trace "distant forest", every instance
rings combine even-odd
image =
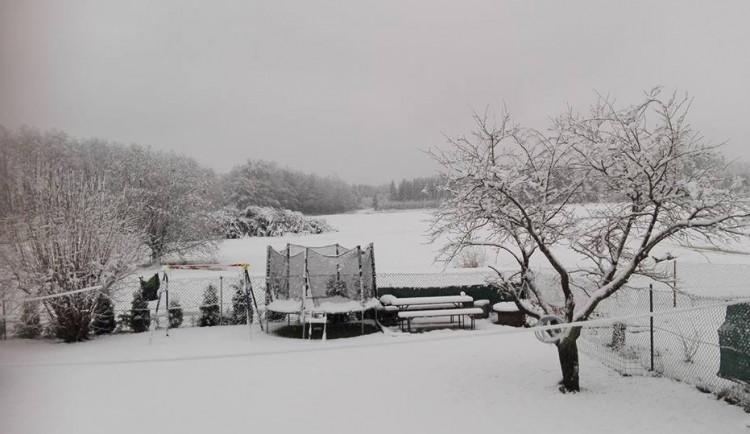
[[[121,144],[97,139],[78,139],[57,131],[45,132],[26,127],[13,132],[0,126],[0,208],[11,209],[11,192],[31,182],[31,178],[50,172],[76,172],[88,179],[102,180],[109,191],[127,195],[131,202],[143,202],[141,208],[149,210],[153,215],[207,213],[228,208],[242,212],[252,206],[292,210],[308,215],[337,214],[365,208],[384,209],[399,203],[434,201],[439,197],[437,177],[405,179],[381,185],[350,184],[334,176],[322,176],[282,167],[276,163],[259,160],[248,160],[224,174],[218,174],[187,156],[171,152],[156,151],[146,146]],[[153,226],[155,218],[151,216],[143,220]]]

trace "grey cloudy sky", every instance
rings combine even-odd
[[[617,96],[620,102],[634,102],[643,90],[657,84],[693,95],[692,124],[715,142],[730,140],[723,152],[750,161],[750,1],[697,1],[546,1],[295,1],[242,2],[238,1],[0,1],[0,124],[13,128],[23,125],[60,129],[79,137],[96,137],[188,153],[204,164],[223,172],[248,158],[273,160],[290,167],[324,174],[336,174],[347,181],[373,183],[432,173],[432,162],[420,151],[443,141],[441,133],[457,135],[471,130],[470,110],[505,103],[519,122],[542,128],[546,118],[565,109],[566,104],[583,107],[594,99],[594,90]]]

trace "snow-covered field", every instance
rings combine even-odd
[[[438,330],[412,336],[396,332],[336,340],[307,342],[254,332],[251,340],[246,327],[234,326],[175,329],[168,338],[158,331],[151,340],[148,334],[106,336],[86,343],[68,345],[43,341],[0,340],[0,433],[172,433],[277,431],[319,433],[404,431],[418,433],[479,432],[634,433],[664,433],[747,432],[748,417],[740,408],[717,401],[713,395],[700,393],[695,387],[665,378],[624,377],[581,354],[582,393],[564,396],[556,390],[560,375],[555,348],[538,342],[531,333],[480,321],[477,331]],[[250,262],[253,274],[263,275],[267,244],[281,250],[287,242],[305,245],[341,244],[347,247],[374,243],[378,273],[442,271],[445,264],[432,262],[440,245],[426,244],[427,213],[419,211],[340,215],[324,217],[340,231],[321,235],[227,240],[212,262]],[[749,255],[696,251],[666,245],[662,250],[678,256],[685,275],[699,274],[708,288],[728,286],[739,278],[731,271],[749,268],[724,265],[718,268],[699,264],[750,264]],[[172,278],[188,278],[228,272],[172,270]],[[488,257],[488,261],[501,267],[511,265],[507,257]],[[558,254],[570,263],[578,259],[561,248]],[[732,246],[733,250],[744,251],[743,246]]]
[[[430,212],[418,210],[399,212],[378,212],[322,216],[338,231],[317,235],[295,235],[267,238],[249,238],[224,241],[215,257],[205,259],[209,262],[232,263],[250,263],[250,273],[257,276],[265,275],[266,249],[268,245],[280,251],[288,243],[312,246],[319,246],[339,243],[347,248],[374,243],[375,247],[376,268],[378,273],[408,273],[456,271],[456,264],[435,261],[444,241],[430,243],[426,234],[429,229]],[[744,245],[730,245],[723,252],[705,246],[690,249],[671,243],[664,243],[654,252],[654,256],[664,256],[667,252],[678,258],[678,272],[682,289],[699,295],[710,296],[741,296],[750,295],[750,287],[743,284],[750,281],[750,240]],[[486,256],[487,265],[493,265],[501,269],[512,269],[514,262],[509,255],[488,252]],[[214,275],[227,275],[227,271],[172,270],[172,278],[193,278]],[[573,265],[581,261],[580,256],[562,246],[553,251],[566,264]],[[549,268],[548,264],[537,254],[537,266]]]
[[[157,332],[151,345],[147,335],[119,335],[75,345],[14,341],[0,343],[0,431],[10,434],[65,433],[213,433],[246,432],[368,433],[397,432],[432,433],[466,432],[651,433],[747,432],[747,415],[739,408],[722,403],[688,385],[663,378],[622,377],[597,362],[582,358],[582,393],[562,396],[556,388],[559,372],[554,347],[539,343],[530,333],[490,335],[504,327],[482,322],[479,331],[439,331],[415,335],[374,335],[326,342],[289,340],[256,332],[250,341],[246,327],[197,328],[174,330],[169,338]]]

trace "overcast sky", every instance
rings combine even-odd
[[[249,158],[273,160],[285,166],[357,182],[375,183],[432,173],[434,167],[421,150],[443,142],[442,134],[457,135],[471,131],[471,110],[506,104],[518,122],[544,128],[546,118],[564,110],[567,104],[582,107],[594,100],[596,91],[612,94],[622,103],[636,102],[643,90],[658,85],[689,92],[694,98],[692,124],[715,142],[729,141],[724,150],[728,156],[750,159],[750,1],[673,2],[571,1],[450,1],[266,1],[12,1],[0,0],[0,124],[14,129],[22,125],[59,129],[78,137],[95,137],[187,153],[208,166],[223,172]]]

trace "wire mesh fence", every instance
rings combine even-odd
[[[140,298],[141,288],[138,280],[130,280],[118,283],[105,293],[113,305],[112,309],[116,324],[114,332],[136,332],[148,330],[150,326],[157,328],[165,328],[168,322],[170,328],[247,324],[243,279],[242,273],[229,273],[221,276],[186,278],[170,278],[168,282],[168,301],[165,296],[159,301],[145,301]],[[413,291],[452,292],[464,290],[473,295],[475,299],[498,297],[497,292],[487,284],[494,273],[489,270],[481,270],[435,273],[378,273],[378,290],[383,293],[391,293],[395,291]],[[25,326],[29,321],[28,314],[24,317],[25,304],[20,296],[15,301],[10,299],[2,301],[4,313],[0,322],[0,337],[22,337],[51,336],[48,329],[49,317],[41,304],[25,306],[35,311],[31,323],[40,323],[24,333]],[[261,312],[266,304],[267,290],[266,276],[250,276],[250,290]],[[250,321],[257,321],[255,309],[250,309]],[[300,280],[299,285],[305,285],[304,280]],[[157,303],[161,304],[157,313]],[[166,283],[162,282],[162,290]]]
[[[605,326],[584,327],[579,344],[580,351],[625,375],[661,375],[695,385],[702,389],[718,393],[745,388],[722,373],[722,356],[728,345],[722,345],[721,331],[727,327],[727,307],[715,306],[717,302],[745,297],[750,294],[742,283],[750,273],[750,266],[721,266],[674,264],[665,264],[665,273],[659,281],[644,277],[633,277],[629,285],[601,303],[592,318],[620,318],[655,312],[678,311],[665,315],[617,321]],[[168,314],[164,298],[157,315],[155,300],[139,306],[134,300],[141,289],[138,281],[123,282],[108,291],[116,323],[115,332],[134,332],[134,317],[148,311],[146,330],[150,326],[165,328],[168,321],[170,328],[246,324],[247,318],[242,274],[236,273],[212,277],[169,279]],[[491,270],[481,269],[427,274],[397,274],[381,273],[377,275],[378,293],[383,294],[401,291],[405,294],[440,295],[440,291],[466,290],[475,300],[486,298],[494,303],[502,297],[489,283],[496,277]],[[4,337],[44,335],[50,320],[42,305],[3,300],[0,334]],[[536,270],[537,284],[553,304],[562,301],[558,285],[559,279],[554,270]],[[266,277],[258,276],[250,279],[252,293],[262,311],[266,301]],[[580,287],[576,289],[578,300],[584,300],[587,295],[585,288]],[[739,348],[739,359],[750,360],[747,349]],[[678,310],[693,307],[700,308],[682,312]],[[251,308],[250,321],[256,321]],[[36,309],[36,317],[27,311]],[[750,377],[750,361],[747,370]],[[709,297],[711,293],[721,295]]]

